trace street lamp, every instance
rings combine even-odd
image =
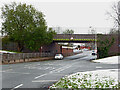
[[[42,51],[43,47],[41,45],[41,58],[42,56]]]
[[[42,48],[43,48],[41,45],[41,50],[42,52]]]
[[[92,26],[90,26],[88,30],[88,34],[90,34],[90,33]]]
[[[93,32],[95,34],[95,38],[94,42],[95,40],[95,45],[94,50],[97,50],[97,42],[96,44],[97,40],[97,33],[95,28],[94,27]],[[95,57],[95,61],[96,59],[98,57]]]
[[[41,54],[42,52],[43,47],[41,45]]]
[[[73,37],[69,38],[72,40],[73,40]]]

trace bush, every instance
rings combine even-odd
[[[112,36],[112,40],[109,40],[107,37],[105,40],[101,39],[103,37],[101,36],[99,37],[98,38],[98,42],[99,46],[97,47],[99,58],[104,58],[109,56],[108,52],[109,52],[110,47],[113,45],[114,41],[115,41],[113,37]]]

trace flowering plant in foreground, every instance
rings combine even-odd
[[[51,86],[50,85],[50,89],[55,88],[118,88],[118,80],[115,79],[110,77],[107,77],[103,76],[105,77],[100,76],[97,74],[95,74],[91,73],[87,74],[78,73],[73,75],[67,76],[61,79],[56,83]]]

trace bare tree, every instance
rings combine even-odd
[[[113,18],[114,19],[115,27],[119,28],[120,30],[120,1],[119,1],[115,3],[114,3],[111,8],[112,8],[112,12],[107,12],[109,16]]]

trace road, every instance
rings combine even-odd
[[[31,90],[40,90],[40,88],[42,88],[47,89],[49,86],[58,81],[58,80],[66,75],[69,75],[78,72],[90,71],[104,69],[118,69],[118,65],[112,64],[106,64],[96,63],[90,62],[90,58],[93,58],[93,56],[91,56],[91,51],[85,51],[81,54],[80,54],[73,56],[66,57],[62,60],[51,60],[47,61],[33,62],[21,63],[17,64],[3,65],[2,68],[2,88],[9,88],[12,90],[17,90],[19,88],[34,88]],[[2,89],[4,90],[6,89]]]

